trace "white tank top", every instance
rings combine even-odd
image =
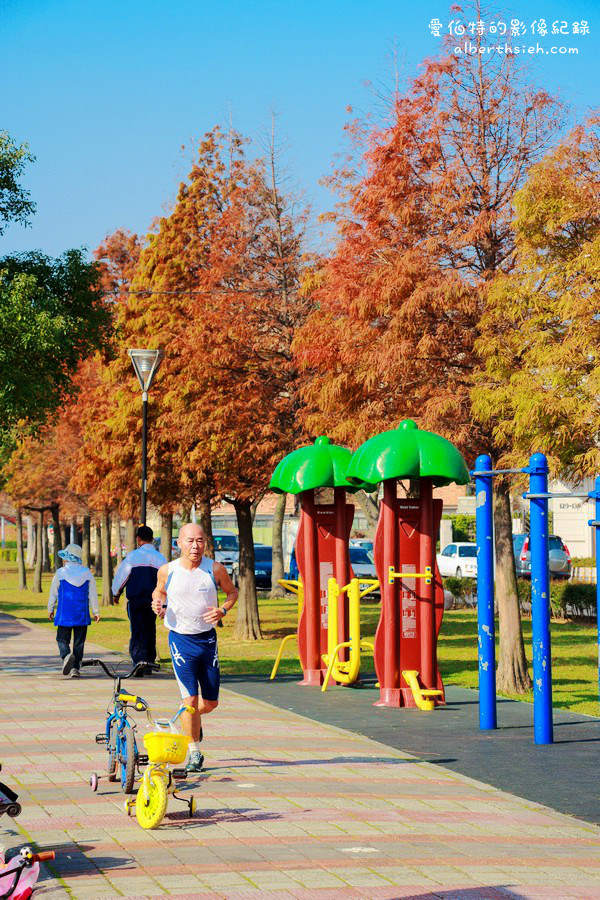
[[[200,565],[193,569],[189,570],[182,567],[179,560],[168,562],[168,575],[166,584],[167,606],[164,621],[166,628],[181,634],[196,634],[209,631],[216,626],[204,621],[204,614],[209,607],[218,606],[218,595],[213,573],[214,560],[203,556]]]

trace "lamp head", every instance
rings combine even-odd
[[[129,349],[128,353],[131,359],[133,367],[138,379],[143,392],[147,392],[159,367],[163,357],[162,350],[134,349]]]

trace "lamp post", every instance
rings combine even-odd
[[[147,470],[147,423],[148,391],[162,360],[163,355],[161,350],[136,349],[129,349],[128,353],[131,359],[133,367],[139,381],[142,391],[142,473],[141,496],[141,524],[146,525]]]

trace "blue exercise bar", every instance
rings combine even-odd
[[[494,605],[494,558],[492,464],[490,456],[484,453],[477,458],[474,468],[476,504],[477,566],[478,636],[479,694],[479,724],[481,730],[497,729],[496,697],[495,628]]]
[[[551,649],[550,628],[550,595],[548,555],[549,551],[548,540],[549,535],[548,518],[548,466],[546,457],[539,452],[531,456],[529,465],[530,483],[529,497],[530,501],[530,538],[532,617],[534,716],[534,744],[549,744],[553,742]]]
[[[596,569],[596,592],[597,614],[597,631],[598,653],[598,694],[600,702],[600,475],[595,478],[595,488],[593,492],[590,492],[589,497],[595,500],[595,519],[587,523],[595,528],[595,547]]]

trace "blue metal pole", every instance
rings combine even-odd
[[[534,697],[534,744],[548,744],[553,742],[552,686],[550,624],[550,608],[548,546],[548,499],[544,498],[530,499],[530,544],[531,566],[532,622]],[[529,466],[531,494],[542,494],[548,492],[548,467],[546,457],[540,453],[536,453],[531,456]]]
[[[475,464],[477,567],[478,641],[479,687],[479,724],[481,730],[497,729],[496,698],[495,631],[494,606],[494,590],[493,509],[492,476],[477,475],[477,471],[488,472],[493,468],[490,455],[484,454],[478,457]]]
[[[597,629],[598,651],[598,682],[599,702],[600,700],[600,525],[595,524],[595,545],[596,567],[596,591],[597,613]],[[600,522],[600,475],[595,480],[595,523]]]

